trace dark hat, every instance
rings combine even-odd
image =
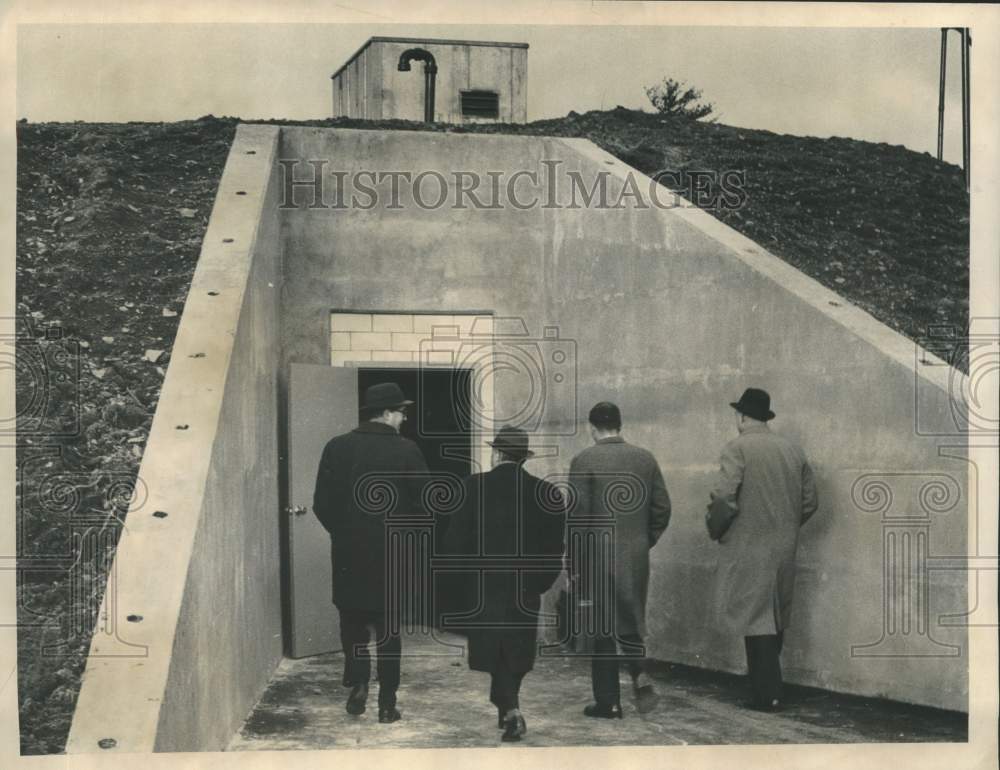
[[[618,406],[610,402],[605,401],[595,404],[589,412],[588,419],[591,424],[598,428],[620,430],[622,423],[621,413]]]
[[[406,399],[402,390],[395,382],[386,382],[370,386],[365,391],[360,409],[366,411],[379,411],[387,409],[393,409],[404,406],[411,405],[416,402]]]
[[[775,417],[775,413],[770,410],[770,396],[766,391],[755,388],[747,388],[737,402],[731,402],[730,406],[739,412],[757,420],[765,422]]]
[[[502,426],[496,434],[494,441],[487,443],[491,446],[518,458],[531,458],[535,453],[528,448],[529,440],[527,432],[522,429],[511,426]]]

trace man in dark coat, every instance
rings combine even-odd
[[[399,434],[399,427],[406,418],[405,408],[412,404],[395,383],[380,383],[366,389],[361,410],[362,422],[353,431],[331,439],[324,448],[318,471],[313,510],[331,536],[333,572],[333,601],[339,610],[341,638],[345,657],[344,683],[352,688],[346,706],[348,713],[357,715],[365,712],[370,677],[369,626],[375,627],[379,694],[379,721],[389,723],[401,718],[396,706],[396,693],[400,680],[401,639],[399,618],[387,617],[386,517],[423,515],[422,489],[427,480],[427,466],[417,444]],[[399,600],[389,605],[399,607]]]
[[[782,681],[779,656],[791,611],[799,528],[816,512],[818,505],[813,473],[802,450],[787,438],[771,432],[767,424],[774,416],[767,391],[749,387],[738,401],[730,404],[739,414],[739,436],[727,444],[721,455],[721,479],[710,497],[724,500],[737,513],[719,543],[716,608],[723,626],[744,637],[752,699],[748,706],[761,710],[774,710],[780,707]]]
[[[534,454],[528,447],[527,432],[504,425],[492,443],[494,467],[489,472],[471,475],[464,483],[464,503],[451,522],[446,542],[450,554],[462,554],[475,574],[465,584],[480,591],[478,596],[468,597],[465,606],[480,607],[480,611],[468,621],[468,667],[491,674],[490,701],[497,707],[498,727],[504,729],[502,741],[519,741],[527,729],[519,704],[519,692],[524,675],[533,668],[537,645],[537,626],[541,594],[550,588],[560,573],[564,542],[565,506],[557,487],[526,472],[522,463]]]
[[[576,596],[592,603],[597,631],[593,638],[592,686],[595,702],[584,709],[585,716],[604,718],[623,718],[620,700],[619,665],[625,661],[631,676],[638,709],[645,713],[655,707],[656,695],[645,669],[645,615],[650,566],[649,553],[669,524],[671,509],[670,500],[660,468],[652,452],[625,442],[620,433],[622,422],[620,409],[611,402],[598,402],[589,413],[590,434],[595,443],[572,459],[569,476],[575,498],[570,517],[575,521],[589,521],[600,530],[614,532],[610,541],[598,536],[590,541],[596,545],[571,558],[570,573],[577,586]]]

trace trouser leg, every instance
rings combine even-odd
[[[645,648],[642,638],[637,634],[621,635],[621,649],[622,657],[634,683],[646,672]]]
[[[761,705],[769,705],[776,700],[780,700],[782,692],[782,679],[779,656],[783,645],[783,633],[771,635],[757,635],[744,637],[751,691],[755,702]]]
[[[775,649],[773,657],[773,670],[774,692],[773,698],[780,700],[783,696],[783,681],[780,661],[780,657],[783,647],[783,639],[784,637],[783,630],[777,632],[776,638]]]
[[[369,640],[369,633],[365,613],[349,610],[340,610],[340,635],[345,658],[343,683],[347,686],[352,686],[368,682],[371,675],[369,652],[367,648]]]
[[[401,672],[401,637],[399,631],[389,629],[384,616],[380,614],[374,619],[377,641],[376,649],[377,661],[377,670],[379,682],[379,694],[378,699],[380,707],[391,707],[396,705],[396,693],[400,684]]]
[[[502,664],[491,673],[491,701],[495,704],[502,715],[504,715],[516,707],[516,688],[512,673]]]
[[[769,689],[768,697],[772,700],[781,700],[783,692],[782,682],[782,674],[780,662],[780,656],[783,646],[783,631],[779,631],[773,638],[770,643],[770,649],[768,653],[768,659],[767,678]]]
[[[744,641],[747,669],[747,680],[753,702],[760,702],[761,683],[760,680],[761,675],[759,663],[759,637],[745,636]]]
[[[515,708],[519,708],[519,693],[525,672],[516,672],[512,670],[505,656],[502,653],[491,674],[491,683],[490,700],[498,709],[502,715]]]
[[[591,665],[592,688],[595,701],[599,704],[614,704],[620,702],[619,670],[619,662],[617,648],[614,638],[609,636],[599,636],[594,639],[594,649]]]

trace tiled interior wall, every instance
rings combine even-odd
[[[484,441],[493,436],[494,396],[493,365],[494,319],[492,315],[472,314],[437,315],[426,314],[333,312],[331,316],[331,365],[336,366],[360,366],[393,363],[435,366],[456,366],[473,370],[472,396],[475,413],[472,417],[473,442],[479,447],[477,454],[478,470],[488,470],[491,449]]]
[[[444,315],[393,313],[359,313],[331,312],[331,365],[342,366],[355,362],[377,362],[381,363],[412,362],[430,365],[461,365],[470,351],[484,344],[488,344],[493,333],[493,318],[489,315],[462,314]]]

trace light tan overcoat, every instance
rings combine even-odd
[[[817,495],[812,471],[802,450],[790,440],[771,431],[766,424],[752,424],[725,447],[721,456],[720,482],[712,493],[713,497],[721,496],[737,506],[738,514],[719,544],[720,551],[716,579],[715,605],[719,621],[730,630],[744,636],[775,634],[789,625],[794,585],[796,553],[799,529],[817,510]]]

